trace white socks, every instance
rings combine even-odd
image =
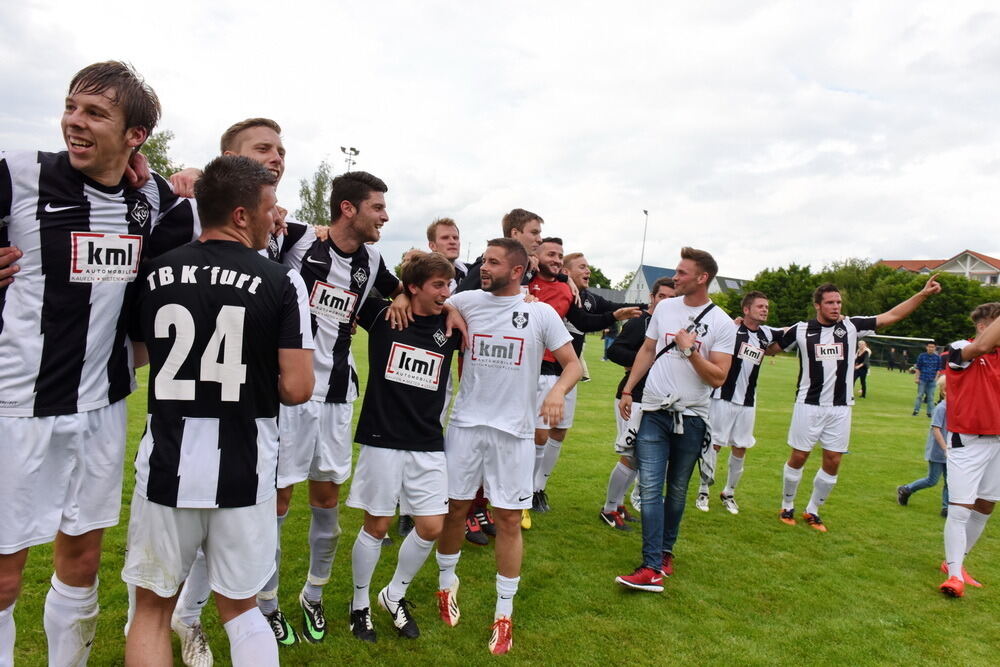
[[[97,580],[91,587],[73,587],[62,582],[53,574],[44,607],[44,626],[48,641],[48,656],[50,665],[86,665],[90,652],[90,645],[95,637],[98,611]]]
[[[825,502],[831,492],[837,481],[837,476],[828,474],[820,468],[814,478],[812,494],[808,505],[805,511],[811,514],[818,515],[819,509]]]
[[[794,502],[798,487],[803,475],[802,469],[796,469],[791,467],[786,463],[783,469],[783,487],[782,510],[790,510],[794,509]]]
[[[990,516],[990,515],[981,513],[975,510],[970,510],[969,517],[966,526],[966,546],[965,550],[967,555],[972,550],[981,535]]]
[[[606,500],[604,508],[604,512],[611,512],[616,511],[619,506],[623,504],[625,494],[629,486],[637,475],[637,471],[630,468],[619,461],[613,469],[609,480]]]
[[[339,523],[339,505],[329,508],[311,507],[312,516],[310,524],[309,538],[310,554],[310,566],[306,584],[303,590],[305,598],[312,602],[318,602],[322,600],[322,588],[329,581],[341,531]]]
[[[727,484],[723,490],[723,494],[728,496],[733,494],[742,476],[744,468],[745,457],[737,457],[730,453],[728,465]]]
[[[436,551],[436,559],[439,570],[439,590],[448,589],[453,585],[456,579],[456,568],[462,551],[452,554],[443,554]]]
[[[232,663],[234,667],[275,667],[279,664],[278,647],[272,630],[259,609],[253,608],[228,621],[223,626],[229,638]]]
[[[540,463],[539,462],[537,448],[536,449],[536,465],[534,477],[534,490],[545,490],[549,478],[557,462],[560,455],[562,442],[549,437],[543,448]]]
[[[408,534],[399,549],[397,567],[387,589],[387,595],[390,601],[397,602],[405,595],[409,585],[426,560],[433,546],[434,542],[425,540],[417,534],[417,530],[413,529]]]
[[[277,531],[277,535],[275,559],[275,569],[274,573],[257,596],[257,604],[262,613],[266,615],[271,614],[278,609],[278,601],[277,596],[279,584],[280,572],[281,550],[281,536],[283,524],[288,515],[288,511],[283,515],[276,515]]]
[[[13,614],[16,603],[0,611],[0,667],[13,667],[13,653],[16,631]]]
[[[370,582],[380,557],[382,545],[382,540],[369,534],[362,528],[359,532],[352,549],[351,559],[352,567],[352,575],[354,587],[352,606],[353,610],[363,609],[370,606]]]
[[[199,622],[201,611],[211,596],[211,587],[208,579],[206,559],[203,551],[200,547],[179,596],[173,616],[189,626]]]
[[[497,598],[495,612],[495,620],[504,617],[511,617],[513,610],[513,599],[517,591],[520,577],[512,578],[508,578],[503,576],[498,573],[496,576],[496,582]]]
[[[945,555],[950,577],[962,578],[962,569],[964,557],[967,552],[967,527],[972,511],[968,508],[955,505],[949,505],[944,530]]]

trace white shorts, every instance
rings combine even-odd
[[[821,406],[799,403],[795,403],[788,438],[788,444],[795,449],[809,453],[818,442],[824,450],[843,453],[848,451],[852,412],[850,406]]]
[[[521,438],[488,426],[462,427],[450,425],[445,434],[445,449],[447,466],[449,497],[459,500],[470,500],[475,498],[478,488],[482,486],[492,505],[502,509],[529,509],[532,504],[535,448],[533,438]]]
[[[120,516],[125,447],[126,412],[125,399],[108,406],[70,415],[43,417],[0,417],[0,554],[10,554],[29,547],[53,541],[58,531],[73,536],[116,525]]]
[[[127,583],[147,589],[166,599],[175,595],[186,578],[197,555],[199,546],[204,551],[211,590],[236,601],[253,597],[262,589],[275,570],[275,552],[277,544],[276,496],[252,506],[235,508],[194,509],[169,507],[152,502],[137,494],[133,494],[128,531],[128,544],[122,579]]]
[[[544,420],[539,414],[544,400],[559,379],[558,375],[540,375],[536,396],[536,429],[546,429],[553,428],[568,429],[572,427],[574,418],[577,394],[576,385],[565,397],[564,409],[561,421],[554,425],[546,424]]]
[[[311,400],[296,406],[281,406],[279,416],[279,449],[277,473],[277,488],[284,488],[306,480],[325,481],[342,484],[350,477],[352,456],[352,427],[353,403],[328,403]]]
[[[712,440],[712,444],[724,447],[730,446],[742,448],[750,448],[755,445],[754,430],[756,410],[754,406],[739,405],[732,402],[720,399],[712,399],[710,407],[710,421]]]
[[[949,502],[960,504],[973,504],[977,498],[993,502],[1000,501],[1000,436],[992,435],[980,436],[962,434],[963,447],[949,447],[947,459],[947,478]]]
[[[447,514],[448,508],[447,470],[444,451],[413,451],[367,446],[362,446],[358,457],[347,505],[364,511],[373,516],[394,516],[398,503],[401,514],[413,516],[430,516]]]

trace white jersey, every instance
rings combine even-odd
[[[0,246],[16,245],[23,253],[15,282],[0,291],[0,415],[13,417],[66,415],[96,409],[124,398],[134,387],[123,312],[130,300],[150,231],[178,201],[165,181],[155,174],[142,189],[134,189],[123,183],[108,187],[92,180],[70,165],[67,153],[25,152],[0,152]]]
[[[876,326],[876,316],[866,317],[849,317],[829,325],[822,325],[817,319],[796,323],[775,341],[784,349],[797,344],[800,365],[796,402],[812,405],[827,406],[853,406],[854,363],[858,339],[873,334]]]
[[[533,437],[535,425],[536,394],[542,357],[545,349],[557,349],[570,342],[571,338],[562,321],[550,305],[540,302],[525,303],[523,295],[497,296],[482,290],[470,290],[452,296],[448,301],[465,319],[472,349],[466,351],[458,393],[452,413],[451,424],[464,427],[489,426],[520,438]]]
[[[644,402],[654,402],[669,395],[678,396],[691,407],[683,412],[689,415],[707,416],[712,388],[701,379],[690,362],[676,346],[662,355],[654,362],[647,375],[643,396]],[[673,297],[658,303],[646,330],[646,337],[655,340],[657,355],[666,346],[673,343],[675,332],[689,328],[708,305],[688,306],[684,304],[684,297]],[[707,358],[712,351],[732,355],[736,338],[736,325],[720,307],[712,307],[695,327],[696,340],[695,345],[701,355]]]

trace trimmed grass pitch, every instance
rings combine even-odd
[[[591,336],[585,354],[593,380],[580,386],[576,419],[548,488],[552,513],[534,516],[534,527],[525,534],[525,562],[515,606],[515,645],[505,662],[521,664],[908,664],[997,664],[1000,645],[1000,524],[989,525],[967,565],[986,587],[969,590],[964,600],[947,599],[935,590],[944,577],[937,569],[943,554],[939,486],[913,495],[907,508],[896,505],[895,488],[926,473],[922,455],[929,419],[910,416],[915,392],[913,376],[872,368],[868,398],[855,406],[851,453],[843,459],[839,481],[822,513],[831,532],[820,535],[802,524],[789,528],[777,520],[797,364],[792,356],[765,360],[760,383],[756,447],[751,450],[737,495],[742,512],[735,517],[722,510],[715,485],[708,514],[693,509],[696,473],[676,550],[675,576],[667,580],[662,594],[627,591],[613,582],[615,575],[630,572],[640,561],[640,531],[616,532],[598,520],[614,456],[613,392],[622,368],[600,360],[601,341]],[[347,610],[351,594],[350,550],[361,523],[361,512],[342,505],[342,533],[332,581],[324,593],[330,630],[322,645],[302,644],[280,651],[284,665],[376,664],[484,664],[493,660],[486,650],[495,599],[493,547],[465,546],[459,566],[462,621],[450,629],[436,618],[437,571],[432,556],[409,589],[422,635],[417,641],[402,640],[373,598],[373,618],[380,639],[373,645],[354,640],[347,627]],[[131,463],[144,424],[145,387],[129,398],[130,423],[122,522],[106,533],[100,591],[101,612],[90,665],[122,664],[127,596],[121,577],[133,473]],[[51,548],[32,549],[17,610],[17,665],[45,665],[45,639],[40,618],[51,571]],[[308,509],[305,488],[297,489],[283,535],[281,605],[289,620],[302,625],[296,599],[308,569]],[[228,642],[211,603],[202,618],[218,665],[228,664]],[[389,581],[400,541],[393,526],[394,545],[385,549],[372,583],[373,594]],[[804,510],[819,461],[818,454],[809,461],[797,501],[797,512]],[[361,330],[353,347],[364,379],[366,364],[365,334]],[[719,477],[723,481],[728,454],[722,450]]]

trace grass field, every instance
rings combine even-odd
[[[592,339],[585,352],[593,380],[581,386],[576,419],[548,489],[553,512],[534,516],[534,527],[525,536],[525,564],[515,606],[515,645],[506,662],[520,664],[902,664],[996,665],[1000,660],[1000,524],[989,526],[967,565],[986,586],[957,601],[939,595],[943,519],[939,517],[940,487],[914,494],[907,508],[896,505],[894,488],[927,472],[922,455],[929,419],[910,416],[915,389],[912,376],[872,368],[868,398],[855,406],[851,455],[844,457],[838,484],[822,513],[831,532],[821,535],[801,524],[790,528],[776,520],[797,363],[783,356],[762,368],[755,448],[750,451],[738,496],[742,513],[733,517],[720,508],[716,485],[709,514],[698,512],[689,501],[676,550],[675,575],[660,594],[630,592],[612,582],[615,575],[630,572],[640,561],[640,533],[612,531],[597,519],[614,457],[611,404],[621,368],[599,360],[600,341]],[[284,665],[377,664],[484,664],[493,660],[486,650],[495,597],[493,547],[465,546],[460,564],[462,621],[456,628],[447,628],[436,618],[436,568],[431,559],[409,589],[422,635],[417,641],[399,640],[385,612],[373,610],[379,641],[373,645],[354,640],[346,624],[351,590],[349,552],[360,525],[361,512],[344,508],[339,552],[325,597],[331,631],[322,645],[298,645],[280,652]],[[121,577],[133,469],[128,464],[122,524],[107,533],[101,576],[101,616],[90,664],[113,665],[122,663],[127,597]],[[45,665],[45,639],[40,620],[50,572],[51,549],[42,546],[31,553],[16,617],[18,626],[17,665]],[[298,624],[296,598],[308,568],[308,510],[303,488],[297,492],[284,530],[281,599],[283,611]],[[218,664],[228,664],[227,639],[210,604],[203,620]],[[146,396],[142,390],[130,398],[129,461],[141,434]],[[371,588],[376,591],[390,579],[400,539],[384,551]],[[819,456],[809,461],[798,498],[798,512],[805,508]],[[363,333],[353,347],[365,367]]]

